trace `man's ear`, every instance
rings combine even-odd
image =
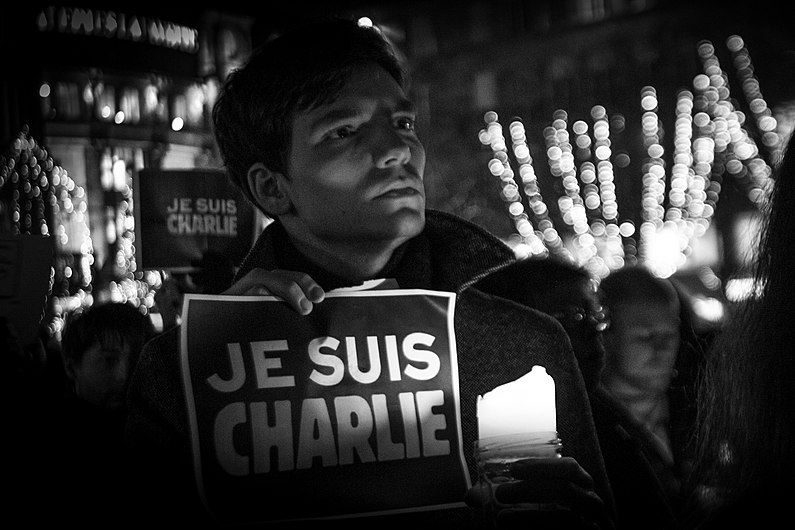
[[[281,215],[289,211],[291,204],[289,196],[284,187],[283,183],[285,178],[281,173],[271,170],[261,163],[255,163],[249,168],[247,176],[249,188],[254,198],[264,211],[270,215],[276,216]]]

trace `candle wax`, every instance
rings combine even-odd
[[[555,388],[554,381],[544,367],[536,365],[528,373],[516,380],[502,385],[478,397],[477,408],[479,439],[483,440],[490,437],[520,434],[553,433],[557,432],[556,421]]]

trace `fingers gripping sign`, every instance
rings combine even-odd
[[[277,296],[283,299],[295,310],[300,314],[306,315],[311,312],[315,303],[323,302],[326,292],[306,273],[276,269],[271,271],[260,268],[255,268],[221,294],[230,295],[270,295]]]

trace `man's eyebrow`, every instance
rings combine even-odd
[[[352,107],[337,107],[321,113],[311,120],[311,126],[314,128],[339,121],[343,121],[347,119],[353,118],[363,113],[360,109]]]
[[[340,107],[332,108],[320,114],[314,119],[311,120],[311,128],[321,127],[327,124],[354,118],[365,113],[363,109],[353,106],[342,106]],[[417,113],[417,107],[415,103],[408,99],[400,99],[394,106],[393,112]]]
[[[396,106],[396,110],[402,112],[417,113],[417,105],[412,101],[408,99],[401,99]]]

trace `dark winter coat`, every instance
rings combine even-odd
[[[454,320],[458,359],[463,443],[465,448],[472,448],[477,435],[476,400],[479,395],[525,374],[536,364],[544,366],[556,382],[558,432],[563,444],[562,455],[574,457],[594,478],[597,492],[609,505],[612,501],[585,387],[567,335],[553,318],[510,301],[485,294],[469,286],[492,270],[514,260],[513,251],[498,239],[473,224],[446,213],[428,210],[424,232],[401,247],[380,276],[396,279],[401,288],[419,288],[456,292]],[[179,364],[179,329],[174,329],[153,340],[145,347],[131,384],[127,438],[149,495],[142,520],[161,521],[171,513],[175,521],[184,524],[210,522],[198,505],[181,505],[186,492],[196,495],[192,480],[188,420]],[[265,229],[243,262],[237,276],[241,277],[253,268],[299,270],[309,273],[325,290],[352,285],[343,278],[337,278],[307,262],[294,248],[279,223],[275,221]],[[475,526],[476,522],[469,508],[443,513],[423,512],[406,523],[425,526],[431,520],[434,528]],[[464,450],[471,477],[477,477],[471,451]],[[373,520],[357,520],[372,528]]]

